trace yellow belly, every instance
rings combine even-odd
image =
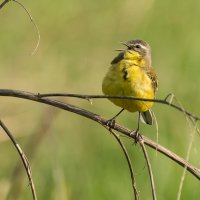
[[[155,98],[153,86],[152,88],[152,81],[142,68],[122,61],[110,67],[110,68],[103,81],[102,86],[103,93],[106,95],[129,96],[131,96],[139,98],[146,98],[151,99]],[[113,99],[108,99],[116,105],[125,109],[131,112],[139,111],[140,112],[144,112],[148,110],[153,106],[153,102],[141,101],[135,100]]]

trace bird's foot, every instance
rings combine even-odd
[[[106,126],[110,127],[109,128],[109,131],[114,127],[116,122],[115,119],[116,118],[112,118],[106,121]]]
[[[141,140],[141,136],[139,132],[139,129],[137,129],[130,132],[130,134],[131,138],[133,136],[135,140],[135,144],[136,144]]]

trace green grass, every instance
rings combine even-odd
[[[158,74],[159,83],[158,98],[163,98],[169,93],[174,93],[184,106],[195,114],[199,114],[200,84],[199,73],[200,32],[198,19],[200,18],[199,2],[194,0],[182,2],[178,1],[129,0],[91,1],[72,0],[55,2],[45,0],[41,2],[21,1],[31,13],[39,28],[41,36],[41,42],[38,50],[34,57],[30,55],[37,41],[36,31],[23,10],[13,2],[8,3],[0,12],[1,35],[0,42],[1,88],[19,89],[35,92],[59,92],[89,94],[101,94],[101,81],[109,66],[111,61],[116,54],[115,49],[121,48],[119,41],[140,38],[149,42],[152,48],[153,64]],[[97,124],[74,114],[60,111],[56,116],[50,128],[44,136],[41,130],[41,144],[35,144],[37,150],[31,164],[35,183],[39,199],[73,200],[132,199],[131,181],[126,161],[118,144],[108,132]],[[2,97],[0,109],[1,118],[8,126],[24,149],[27,143],[36,134],[41,122],[41,117],[50,107],[15,98]],[[154,109],[159,125],[159,143],[185,158],[191,132],[184,116],[171,108],[156,104]],[[159,200],[176,199],[182,168],[165,157],[148,148],[155,178],[157,196]],[[12,172],[19,157],[5,135],[1,130],[0,139],[0,152],[1,156],[0,173],[0,197],[5,197],[9,187],[13,181]],[[142,199],[151,199],[151,192],[147,168],[140,148],[124,138],[125,142],[130,153],[134,168],[137,174],[136,178]],[[119,109],[107,100],[94,100],[92,105],[83,100],[66,99],[66,102],[88,109],[108,118],[114,115]],[[183,188],[182,199],[197,199],[200,194],[200,182],[188,173]],[[126,112],[119,117],[118,122],[130,128],[136,127],[136,115]],[[199,168],[200,166],[199,154],[200,138],[196,135],[190,162]],[[20,199],[31,199],[30,189],[26,178],[20,193]],[[142,125],[142,131],[146,136],[156,140],[156,132],[154,127]]]

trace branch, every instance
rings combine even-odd
[[[87,95],[75,94],[57,93],[47,93],[45,94],[38,94],[40,98],[45,97],[57,97],[55,96],[70,97],[79,98],[88,100],[95,99],[104,99],[102,98],[111,99],[124,99],[135,100],[142,101],[153,102],[162,104],[170,106],[179,111],[184,113],[188,116],[195,120],[200,120],[200,117],[195,115],[181,107],[171,103],[167,101],[167,98],[161,99],[152,99],[140,98],[128,96],[121,96],[103,95]],[[168,94],[167,97],[169,96]]]
[[[0,5],[0,9],[1,9],[10,1],[12,0],[4,0]]]
[[[156,200],[155,186],[154,181],[153,175],[150,162],[146,149],[144,143],[142,136],[139,136],[139,141],[138,141],[141,147],[142,147],[142,152],[143,150],[144,155],[148,168],[148,170],[150,178],[152,193],[153,200]]]
[[[40,98],[41,95],[35,94],[33,93],[16,90],[4,89],[0,89],[0,96],[9,96],[14,97],[31,100],[33,101],[42,103],[50,105],[77,114],[85,117],[97,122],[98,123],[105,127],[105,126],[109,128],[107,125],[107,119],[101,117],[100,115],[96,114],[84,109],[82,109],[73,105],[62,102],[48,98]],[[142,135],[145,146],[146,145],[168,157],[177,163],[184,168],[198,179],[200,180],[200,169],[199,169],[195,167],[179,156],[162,146],[156,143],[150,139],[144,136],[140,133]],[[113,127],[110,127],[113,129],[131,138],[136,139],[134,134],[130,134],[133,132],[132,131],[116,123]]]
[[[39,29],[32,16],[28,10],[23,4],[16,0],[11,0],[16,3],[23,8],[26,13],[28,16],[31,22],[34,26],[37,33],[38,38],[37,41],[37,42],[34,49],[33,50],[31,54],[34,55],[38,49],[40,42],[40,34]]]
[[[41,144],[45,137],[49,132],[50,127],[51,129],[52,124],[60,110],[51,108],[48,107],[42,114],[41,118],[40,118],[36,128],[33,132],[34,132],[29,139],[29,140],[25,147],[24,146],[24,151],[28,157],[30,164],[32,160],[33,160],[39,145],[41,145]],[[24,181],[24,173],[23,169],[20,164],[21,164],[20,160],[15,166],[11,177],[11,185],[8,191],[6,200],[7,199],[13,199],[17,200],[22,198],[20,198],[22,192],[22,188]]]
[[[40,34],[39,29],[33,18],[28,10],[23,4],[16,0],[4,0],[0,5],[0,9],[2,9],[8,2],[12,1],[16,3],[17,4],[22,7],[28,16],[31,22],[34,26],[35,30],[36,30],[37,34],[38,37],[37,42],[34,49],[33,50],[31,54],[34,55],[36,52],[39,46],[40,42]]]
[[[132,185],[134,193],[135,200],[139,200],[140,199],[139,194],[137,190],[136,185],[135,177],[132,166],[131,161],[129,157],[128,153],[124,145],[117,134],[113,131],[111,130],[113,129],[109,129],[109,130],[111,133],[115,138],[118,142],[122,149],[126,158],[130,172],[131,175]]]
[[[2,121],[0,119],[0,125],[6,133],[11,140],[18,152],[20,156],[26,171],[29,181],[31,188],[33,199],[33,200],[37,200],[37,197],[34,184],[32,177],[31,167],[30,166],[28,160],[26,156],[19,145],[20,144],[17,144],[14,138],[11,133]]]

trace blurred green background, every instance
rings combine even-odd
[[[169,93],[174,93],[179,100],[187,109],[200,116],[199,100],[200,96],[200,36],[200,1],[193,0],[189,1],[171,0],[166,1],[152,0],[103,0],[99,1],[89,0],[61,0],[57,2],[48,0],[38,1],[21,1],[31,13],[39,28],[41,36],[41,41],[37,53],[31,56],[33,50],[37,41],[37,35],[33,25],[22,8],[13,2],[8,3],[0,12],[1,35],[0,40],[0,63],[1,69],[0,78],[1,88],[17,89],[34,92],[55,92],[89,94],[101,94],[101,82],[113,58],[117,54],[114,50],[122,47],[118,42],[133,39],[143,39],[149,42],[152,48],[153,64],[158,74],[159,84],[158,98],[163,98]],[[92,121],[65,111],[60,111],[45,105],[25,100],[7,97],[0,97],[0,115],[30,159],[37,192],[39,200],[100,200],[104,199],[125,200],[133,199],[129,170],[123,154],[117,142],[105,129]],[[156,104],[153,109],[157,118],[159,126],[159,143],[185,158],[192,131],[184,115],[167,106]],[[14,170],[20,158],[5,134],[1,129],[0,140],[0,198],[5,199],[10,194],[9,199],[32,199],[26,176],[23,181],[15,182]],[[176,199],[181,176],[183,169],[167,158],[152,150],[147,148],[151,160],[155,181],[157,196],[159,200]],[[123,138],[131,157],[136,174],[137,184],[142,199],[152,199],[147,168],[140,147],[127,139]],[[107,100],[94,100],[91,106],[87,101],[67,98],[64,101],[92,111],[108,118],[112,117],[119,109]],[[200,195],[200,182],[188,172],[183,187],[181,199],[198,199]],[[190,162],[199,168],[200,164],[199,150],[200,144],[200,137],[196,134],[191,152]],[[118,119],[119,123],[132,129],[136,126],[137,115],[125,112]],[[142,125],[141,130],[143,134],[156,141],[156,128]],[[21,175],[25,175],[24,169]]]

